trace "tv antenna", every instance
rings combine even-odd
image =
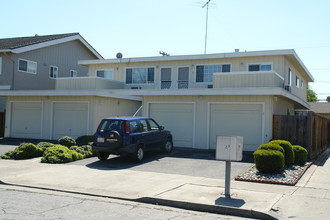
[[[160,54],[163,56],[169,56],[171,55],[165,52],[159,51],[159,55]]]
[[[205,37],[205,41],[204,54],[206,54],[207,40],[208,23],[208,13],[209,5],[211,1],[212,0],[209,0],[201,7],[204,8],[206,7],[206,24]]]

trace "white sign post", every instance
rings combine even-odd
[[[243,148],[243,137],[241,136],[217,136],[217,140],[216,157],[217,160],[222,160],[226,161],[225,183],[225,195],[226,197],[230,197],[230,190],[231,168],[231,161],[240,161],[242,160]]]

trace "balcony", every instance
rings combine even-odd
[[[124,87],[124,82],[121,82],[112,80],[108,80],[103,78],[95,77],[76,77],[70,78],[66,77],[68,78],[57,78],[56,81],[56,90],[77,89],[88,90],[109,89],[123,89]]]
[[[272,71],[258,71],[256,72],[238,72],[218,73],[214,74],[213,83],[213,88],[238,88],[259,87],[279,87],[283,88],[284,86],[284,79],[281,75],[276,72]]]

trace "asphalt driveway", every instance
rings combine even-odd
[[[110,156],[107,161],[101,161],[96,157],[88,158],[83,160],[79,160],[65,165],[76,165],[85,166],[91,169],[102,170],[121,170],[126,169],[131,170],[172,174],[188,175],[189,176],[225,179],[225,162],[221,161],[215,160],[215,150],[202,150],[186,148],[174,148],[171,154],[164,154],[157,150],[146,153],[143,163],[136,163],[128,158],[111,155]],[[253,158],[251,152],[243,152],[243,161],[231,163],[231,177],[234,178],[245,171],[253,165]],[[2,154],[17,147],[20,140],[0,140],[0,154]]]

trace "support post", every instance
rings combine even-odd
[[[229,199],[230,195],[230,188],[231,172],[231,161],[226,161],[225,179],[225,197],[228,197]]]

